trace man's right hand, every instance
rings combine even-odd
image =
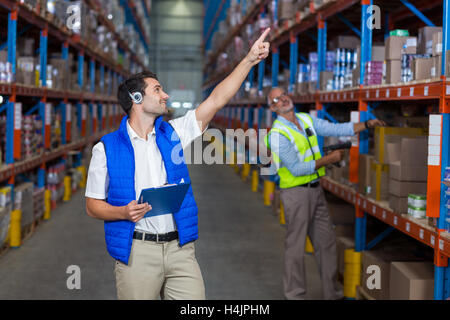
[[[137,222],[143,218],[146,213],[152,209],[151,205],[147,204],[149,203],[138,204],[136,200],[134,200],[124,207],[124,219],[129,220],[133,222]]]
[[[336,150],[330,153],[330,154],[326,156],[329,157],[330,164],[340,162],[343,158],[344,154],[344,150],[342,149],[339,150]]]

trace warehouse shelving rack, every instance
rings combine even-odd
[[[371,106],[380,101],[410,101],[429,100],[439,104],[439,114],[429,117],[439,129],[434,131],[439,143],[434,150],[428,166],[427,216],[437,218],[437,228],[431,227],[422,221],[395,213],[383,203],[368,198],[348,186],[337,182],[327,177],[322,178],[321,183],[325,189],[353,205],[355,209],[355,252],[367,250],[383,239],[388,232],[384,232],[366,244],[366,224],[367,214],[375,217],[389,226],[386,230],[394,228],[434,249],[435,280],[434,297],[438,301],[450,296],[450,269],[448,262],[450,255],[450,234],[444,231],[446,214],[445,191],[443,182],[445,170],[450,160],[449,140],[450,130],[450,82],[445,76],[445,52],[450,49],[450,0],[420,2],[420,8],[416,8],[410,1],[400,0],[408,8],[386,21],[390,28],[394,19],[400,20],[406,17],[416,16],[427,25],[431,23],[419,10],[443,5],[443,51],[441,74],[439,78],[423,81],[415,81],[402,84],[371,86],[363,86],[365,61],[371,61],[372,31],[366,23],[372,0],[337,0],[328,2],[322,7],[316,9],[312,0],[309,15],[300,19],[298,13],[293,21],[286,21],[282,27],[274,30],[271,40],[272,56],[272,85],[277,87],[280,58],[279,48],[289,42],[289,65],[290,75],[288,91],[296,104],[314,104],[318,117],[334,120],[326,111],[327,103],[356,103],[360,122],[372,118]],[[317,27],[317,50],[319,58],[319,72],[325,70],[325,62],[327,27],[327,19],[337,16],[347,26],[361,37],[360,82],[359,87],[335,91],[319,91],[318,86],[315,93],[300,96],[293,93],[297,70],[299,34],[306,33],[312,37],[308,30]],[[258,67],[257,87],[260,97],[252,99],[243,99],[230,102],[229,108],[217,115],[213,122],[219,129],[234,128],[269,128],[274,115],[263,106],[267,103],[262,95],[262,80],[265,68],[261,62]],[[368,132],[362,132],[352,147],[350,153],[349,182],[358,183],[358,155],[368,153]],[[356,28],[352,23],[339,14],[359,4],[361,6],[360,29]],[[209,75],[203,86],[205,94],[209,93],[215,85],[226,76],[226,72]],[[248,77],[251,87],[255,86],[253,69]],[[262,123],[262,115],[266,111],[266,123]]]
[[[39,45],[40,61],[40,75],[41,87],[29,86],[16,83],[0,83],[0,95],[8,99],[0,108],[1,112],[6,110],[7,119],[6,150],[6,160],[4,165],[0,167],[0,181],[7,182],[13,189],[16,175],[38,168],[38,187],[44,187],[46,163],[59,158],[66,158],[69,152],[81,149],[94,143],[110,131],[106,129],[107,121],[111,130],[119,125],[121,116],[117,101],[111,87],[105,88],[105,76],[120,82],[131,73],[106,55],[93,49],[81,38],[66,27],[55,24],[51,17],[40,14],[39,8],[31,8],[17,1],[11,0],[0,0],[0,8],[3,14],[8,16],[7,40],[8,62],[12,64],[13,77],[16,72],[16,44],[18,36],[18,25],[19,19],[40,31]],[[88,68],[91,82],[89,92],[51,89],[47,87],[46,79],[48,44],[49,36],[61,44],[61,55],[63,59],[68,60],[70,48],[78,53],[78,84],[82,89],[86,80],[82,78],[85,59],[89,62]],[[26,113],[38,112],[43,120],[44,153],[25,160],[19,161],[20,155],[20,126],[14,125],[22,118],[22,111],[17,102],[27,97],[36,98],[39,102]],[[146,66],[130,49],[125,40],[120,38],[114,27],[105,17],[96,0],[85,0],[86,4],[93,10],[97,12],[100,24],[104,24],[113,34],[123,52],[129,52],[132,60],[137,69],[144,70]],[[50,100],[55,104],[55,108],[61,110],[61,127],[62,143],[60,147],[52,150],[50,142]],[[72,121],[76,121],[80,132],[81,139],[72,142],[70,129]],[[101,93],[95,93],[95,80],[96,66],[98,66],[100,73],[99,85]],[[86,115],[88,111],[92,116],[92,132],[86,132]],[[72,120],[70,116],[72,104],[76,106],[78,113],[78,118]],[[109,118],[105,117],[104,104],[110,104]],[[126,5],[132,5],[133,1],[127,1]],[[137,24],[142,26],[141,21]]]

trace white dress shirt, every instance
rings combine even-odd
[[[161,186],[168,182],[165,167],[159,150],[156,143],[155,129],[148,135],[147,140],[140,137],[131,127],[127,120],[127,131],[131,141],[134,151],[136,172],[135,170],[135,183],[136,199],[137,201],[142,189]],[[104,200],[107,198],[109,182],[109,176],[107,170],[106,156],[103,143],[99,142],[93,147],[91,160],[89,168],[85,196],[91,198]],[[195,139],[202,134],[201,128],[201,124],[197,122],[195,110],[190,110],[182,117],[175,119],[169,121],[180,138],[183,150]],[[136,223],[135,229],[144,232],[159,234],[175,231],[176,227],[172,214],[166,214],[142,219]]]

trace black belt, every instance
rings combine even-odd
[[[134,231],[133,235],[133,239],[149,241],[153,241],[158,243],[165,242],[169,242],[173,240],[178,239],[178,232],[176,231],[171,232],[163,234],[153,234],[145,233],[137,231]]]
[[[309,183],[301,185],[298,186],[301,187],[308,187],[315,188],[319,186],[320,184],[320,182],[315,182],[313,183],[309,182]]]

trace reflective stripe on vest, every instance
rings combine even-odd
[[[277,132],[285,136],[293,145],[297,152],[300,162],[308,162],[320,159],[321,155],[318,143],[317,135],[312,124],[312,118],[307,114],[303,113],[299,113],[295,115],[303,123],[305,131],[310,128],[314,134],[308,138],[287,126],[278,120],[275,120],[271,130],[265,138],[266,147],[270,148],[270,145],[268,137],[273,132]],[[278,153],[277,155],[278,150],[271,150],[273,159],[277,167],[280,178],[280,188],[289,188],[308,183],[318,178],[317,173],[320,177],[325,175],[325,168],[323,167],[313,174],[304,176],[295,176],[285,167],[280,167],[281,162]]]

